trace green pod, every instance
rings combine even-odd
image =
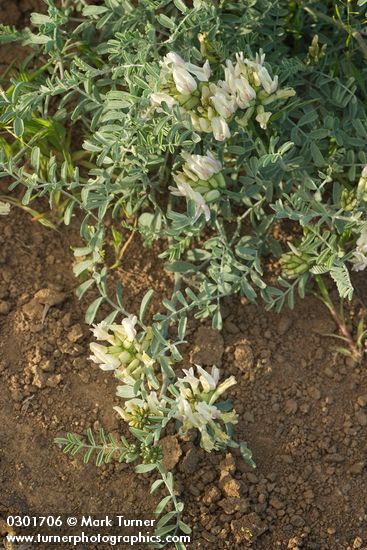
[[[208,180],[208,183],[211,188],[216,189],[219,187],[219,184],[214,175],[213,177]]]
[[[126,370],[126,371],[130,373],[136,368],[140,365],[140,361],[139,360],[135,358],[128,366]]]
[[[133,346],[133,342],[130,341],[126,339],[126,340],[123,341],[123,347],[128,350]]]
[[[205,194],[205,198],[206,202],[213,202],[219,199],[220,197],[220,193],[218,190],[214,189]]]
[[[219,188],[226,188],[226,182],[224,177],[222,173],[220,172],[213,176],[210,181],[212,181],[214,178]]]

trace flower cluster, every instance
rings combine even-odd
[[[153,425],[157,418],[164,416],[166,404],[163,400],[159,400],[155,390],[146,395],[145,399],[137,398],[126,400],[123,408],[119,406],[113,408],[118,412],[125,422],[126,422],[132,427],[140,429],[143,429]]]
[[[246,110],[245,115],[239,122],[242,126],[246,125],[252,114],[256,113],[255,119],[264,130],[272,113],[265,110],[265,106],[278,99],[290,97],[296,94],[292,88],[278,89],[278,76],[272,78],[264,64],[265,54],[257,54],[255,61],[244,58],[243,53],[237,53],[235,65],[228,59],[224,68],[224,79],[216,82],[210,82],[211,70],[208,60],[202,67],[186,62],[176,53],[170,52],[162,59],[160,76],[161,86],[159,92],[155,92],[150,95],[150,101],[153,108],[159,111],[164,102],[170,109],[174,105],[178,105],[182,113],[189,113],[194,129],[198,132],[212,133],[217,141],[224,141],[231,136],[229,124],[238,110]]]
[[[138,342],[136,338],[137,333],[135,327],[137,320],[136,316],[131,315],[122,320],[121,324],[107,324],[103,322],[93,327],[92,332],[97,340],[108,342],[108,346],[93,342],[89,345],[92,352],[90,358],[94,363],[98,364],[102,370],[109,371],[115,371],[116,376],[121,380],[125,380],[129,378],[138,379],[142,371],[144,366],[151,366],[153,362],[146,352],[149,346],[151,338],[150,330],[146,333],[142,341]]]
[[[219,188],[225,188],[225,182],[222,172],[221,174],[222,166],[221,162],[216,159],[210,151],[206,156],[200,155],[192,155],[186,152],[180,153],[185,162],[181,171],[173,175],[177,188],[169,187],[173,195],[182,196],[194,202],[196,207],[194,221],[198,219],[203,213],[207,222],[210,218],[210,211],[207,203],[217,200],[220,195]]]
[[[223,382],[219,384],[219,369],[213,365],[211,375],[201,367],[197,365],[196,366],[198,376],[195,376],[194,369],[184,370],[185,377],[178,379],[175,385],[170,387],[171,392],[177,398],[173,416],[182,423],[181,432],[184,433],[194,428],[199,429],[201,440],[201,446],[209,452],[229,443],[230,437],[217,422],[222,421],[225,425],[237,423],[237,413],[233,410],[225,412],[215,405],[218,399],[225,391],[236,383],[235,377],[231,376]]]
[[[361,234],[356,243],[356,249],[354,253],[353,260],[354,265],[352,269],[355,271],[360,271],[364,270],[367,266],[367,230]]]

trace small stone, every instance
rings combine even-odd
[[[46,384],[48,387],[55,388],[62,380],[62,375],[60,374],[56,374],[48,377]]]
[[[284,509],[285,506],[284,505],[277,497],[272,497],[269,502],[270,505],[274,508],[278,510],[283,509]]]
[[[291,537],[293,538],[289,539],[287,547],[288,550],[299,550],[300,547],[302,543],[302,539],[300,537],[296,536],[297,537]]]
[[[244,422],[245,421],[249,423],[253,423],[255,421],[254,414],[250,411],[246,411],[243,415]]]
[[[361,548],[363,541],[360,537],[356,537],[353,542],[353,546],[351,547],[354,549],[352,550]]]
[[[229,319],[225,321],[224,326],[225,330],[230,334],[236,334],[239,332],[239,328],[230,320]]]
[[[234,497],[231,497],[220,500],[218,504],[223,510],[226,515],[232,515],[237,512],[244,513],[248,512],[250,509],[250,505],[249,501],[244,499]]]
[[[253,512],[237,520],[233,520],[231,523],[231,528],[236,544],[239,544],[245,542],[252,542],[258,537],[265,532],[268,528],[265,523],[261,521],[260,517],[255,513]]]
[[[223,476],[220,482],[220,487],[225,495],[228,497],[233,497],[240,498],[241,496],[241,483],[237,480],[233,478],[229,475],[228,475],[224,477]]]
[[[257,484],[258,482],[259,481],[257,476],[251,472],[250,472],[246,474],[246,477],[249,482],[253,484]]]
[[[285,412],[287,415],[296,413],[298,409],[298,405],[296,401],[293,399],[287,399],[285,403]]]
[[[321,397],[321,393],[319,389],[315,387],[311,387],[308,389],[308,393],[311,398],[315,400],[319,400]]]
[[[281,318],[278,323],[278,333],[282,335],[283,335],[289,330],[293,323],[293,319],[288,315],[286,316]]]
[[[191,474],[195,472],[196,470],[199,459],[198,451],[193,447],[192,446],[187,452],[185,456],[182,460],[180,464],[180,470],[183,472],[187,474]]]
[[[43,311],[43,309],[42,305],[34,300],[31,300],[31,301],[23,305],[23,311],[26,315],[28,317],[33,320],[37,319],[41,319]]]
[[[220,499],[221,495],[219,488],[214,485],[211,485],[206,491],[204,495],[203,500],[204,504],[209,505],[216,502]]]
[[[72,326],[70,330],[68,332],[67,337],[70,342],[74,343],[78,341],[83,338],[84,335],[83,330],[80,324],[75,324],[77,325]]]
[[[362,395],[357,398],[357,402],[359,406],[364,407],[367,405],[367,394],[363,394],[365,395]]]
[[[45,360],[41,362],[39,366],[43,371],[48,372],[52,371],[54,367],[53,361],[51,360]]]
[[[242,371],[248,370],[252,368],[254,364],[254,355],[251,347],[248,343],[244,342],[239,344],[235,347],[234,355],[235,361],[235,366]]]
[[[338,453],[331,453],[333,454],[326,455],[325,459],[327,463],[328,462],[336,463],[340,463],[344,462],[345,458],[344,456]]]
[[[171,471],[176,465],[179,461],[182,455],[182,450],[175,435],[170,436],[166,436],[160,441],[163,451],[163,458],[162,463],[164,467],[167,471]]]
[[[59,291],[47,288],[43,288],[36,293],[34,297],[34,300],[43,305],[47,305],[52,306],[61,304],[65,300],[67,296],[66,294]]]
[[[302,517],[296,514],[290,518],[290,522],[292,526],[297,527],[301,527],[304,525],[304,521]]]
[[[314,499],[314,493],[310,488],[303,493],[303,496],[306,501],[310,501]]]
[[[0,315],[7,315],[9,312],[11,308],[10,304],[8,302],[1,300],[0,301]]]
[[[356,414],[356,418],[359,425],[363,427],[367,425],[367,414],[361,411]]]
[[[349,472],[354,475],[358,475],[361,474],[366,464],[366,462],[362,461],[361,462],[357,462],[353,464],[349,467]]]
[[[199,496],[200,494],[200,490],[197,488],[198,487],[194,485],[190,485],[189,488],[190,493],[195,496]]]
[[[38,365],[33,365],[30,367],[30,371],[34,374],[33,375],[32,385],[36,387],[41,389],[45,386],[46,378],[44,374]]]
[[[219,466],[220,472],[220,478],[224,477],[228,475],[233,475],[235,472],[236,468],[236,464],[233,456],[231,453],[227,453],[224,459],[220,462]]]
[[[217,539],[216,538],[215,536],[206,531],[202,531],[201,534],[202,537],[207,541],[211,543],[215,543]]]

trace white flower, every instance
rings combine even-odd
[[[367,253],[367,231],[362,233],[361,234],[356,243],[358,252]]]
[[[218,117],[214,117],[211,121],[211,124],[214,136],[217,141],[224,141],[228,138],[229,138],[231,134],[230,133],[229,127],[226,121],[222,118]]]
[[[203,67],[200,67],[191,63],[186,63],[185,65],[185,69],[195,76],[199,81],[206,82],[209,80],[211,74],[211,70],[210,65],[208,60],[204,63]]]
[[[214,158],[211,152],[208,152],[206,156],[200,155],[191,155],[185,152],[184,151],[181,155],[184,159],[186,161],[187,167],[197,178],[201,180],[208,181],[213,175],[218,173],[222,170],[222,166],[221,162]]]
[[[213,405],[210,405],[205,402],[201,402],[197,403],[196,408],[197,414],[204,420],[206,424],[212,420],[217,419],[221,417],[221,412],[218,408]]]
[[[242,108],[242,109],[246,107],[250,101],[256,97],[256,93],[250,84],[245,76],[241,74],[241,69],[238,62],[234,67],[231,61],[227,60],[227,65],[225,69],[225,83],[220,83],[223,88],[234,94],[235,94],[238,107]]]
[[[187,182],[183,174],[175,174],[174,177],[178,189],[170,187],[170,189],[175,196],[181,196],[193,201],[195,203],[196,209],[194,218],[194,222],[199,218],[201,214],[204,214],[206,222],[210,220],[210,210],[203,197],[199,192],[193,190],[191,186]]]
[[[108,353],[108,347],[93,342],[90,344],[90,348],[93,354],[89,357],[94,363],[99,364],[101,369],[105,371],[114,370],[120,367],[120,362],[118,358]]]
[[[179,379],[180,383],[187,382],[191,387],[194,394],[195,394],[197,389],[198,389],[200,382],[198,378],[194,375],[194,371],[192,366],[189,370],[183,369],[183,373],[184,372],[186,376],[181,379]]]
[[[159,400],[155,391],[151,391],[147,396],[146,398],[146,402],[151,412],[156,415],[161,415],[162,413],[161,408],[165,408],[165,404],[163,400],[161,401]]]
[[[166,93],[159,92],[155,92],[150,95],[150,100],[152,107],[156,107],[160,106],[163,102],[166,103],[169,108],[173,108],[171,107],[176,103],[175,99],[168,94]]]
[[[234,112],[235,112],[237,107],[235,98],[232,97],[222,91],[218,88],[216,92],[210,99],[215,109],[219,115],[225,119],[231,117]]]
[[[367,178],[367,165],[365,165],[362,171],[361,176],[363,178]]]
[[[212,367],[211,375],[200,366],[196,364],[196,367],[200,376],[199,378],[204,392],[209,392],[216,389],[219,380],[220,370],[215,366]]]
[[[241,76],[240,78],[236,79],[235,83],[236,89],[236,97],[238,105],[242,109],[246,107],[250,101],[256,97],[256,93],[245,77]]]
[[[278,76],[276,76],[272,80],[266,68],[262,66],[258,71],[257,73],[260,81],[264,89],[269,95],[277,90],[278,84]]]
[[[162,66],[166,69],[171,65],[173,69],[176,68],[180,68],[184,69],[195,76],[199,81],[206,82],[209,80],[211,73],[210,65],[207,59],[202,68],[192,63],[185,62],[183,58],[174,52],[169,52],[163,59]]]
[[[197,84],[195,80],[191,75],[185,68],[177,66],[173,68],[172,75],[178,92],[185,95],[189,95],[197,89]]]
[[[177,406],[176,411],[174,416],[183,423],[183,427],[185,431],[186,431],[194,427],[199,429],[203,425],[198,417],[194,414],[190,405],[188,401],[181,394],[177,400]]]
[[[353,262],[354,264],[352,268],[353,271],[363,271],[367,266],[367,255],[366,255],[359,251],[355,251],[354,253]]]
[[[94,327],[91,330],[94,336],[97,340],[103,340],[108,341],[111,345],[115,345],[115,337],[109,333],[109,329],[112,327],[109,325],[104,321],[103,321],[98,324],[92,326]]]
[[[10,205],[9,203],[5,203],[1,201],[0,202],[0,215],[5,215],[9,214],[10,210]]]
[[[123,319],[122,323],[121,323],[125,331],[127,338],[129,341],[133,341],[135,339],[137,332],[135,328],[135,326],[137,322],[137,317],[134,315],[129,315],[127,318]]]
[[[186,63],[185,62],[183,58],[176,53],[174,52],[169,52],[163,59],[163,66],[167,66],[169,64],[175,65],[179,67],[184,67]]]
[[[362,233],[357,240],[356,245],[356,249],[354,253],[353,262],[354,264],[352,269],[355,271],[360,271],[364,270],[367,266],[367,231]]]

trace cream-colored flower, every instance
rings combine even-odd
[[[237,108],[237,106],[235,98],[230,96],[231,95],[226,94],[218,87],[216,92],[210,99],[211,102],[218,114],[225,119],[229,118],[233,115]]]
[[[105,346],[93,342],[90,344],[90,348],[93,354],[89,357],[94,363],[99,364],[100,368],[105,371],[116,370],[120,365],[120,361],[117,357],[113,355],[108,353],[108,348]]]
[[[215,117],[211,119],[211,124],[214,136],[217,141],[224,141],[227,139],[231,136],[228,124],[227,123],[223,118],[219,117]]]
[[[219,369],[215,366],[213,366],[210,374],[206,371],[200,366],[196,365],[197,370],[200,376],[199,377],[203,390],[203,391],[207,393],[216,389],[219,379],[220,373]]]
[[[197,84],[195,80],[191,75],[185,68],[181,67],[174,67],[172,71],[172,75],[178,92],[185,95],[189,95],[197,89]]]
[[[191,177],[190,173],[194,174],[195,178],[192,178],[195,182],[198,179],[202,180],[207,181],[214,175],[218,173],[222,170],[222,166],[221,162],[214,158],[213,154],[209,152],[205,155],[192,155],[186,152],[181,153],[182,158],[186,161],[186,166],[183,167],[186,173]]]
[[[109,331],[111,326],[109,325],[104,321],[101,322],[101,323],[93,325],[92,329],[91,330],[94,336],[97,340],[101,340],[108,341],[111,345],[115,345],[115,338]]]
[[[186,180],[184,174],[176,174],[173,176],[177,185],[177,189],[170,187],[172,194],[177,196],[181,196],[193,201],[195,204],[195,211],[194,222],[199,218],[201,214],[204,214],[206,222],[210,220],[210,210],[203,197],[199,192],[193,190]]]
[[[134,315],[129,315],[128,317],[122,320],[122,325],[125,331],[127,338],[129,341],[133,341],[135,339],[137,332],[135,328],[135,326],[137,322],[137,317]]]

